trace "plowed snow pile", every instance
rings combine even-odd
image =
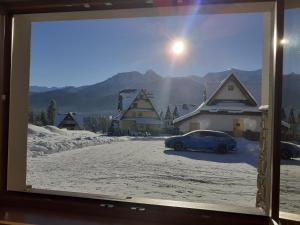
[[[71,150],[85,147],[111,143],[117,141],[121,141],[126,140],[126,137],[107,137],[100,134],[95,133],[88,131],[73,131],[65,129],[60,129],[56,127],[52,126],[47,126],[41,127],[30,124],[28,126],[28,141],[27,145],[28,149],[28,156],[33,157],[59,152]]]

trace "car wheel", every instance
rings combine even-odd
[[[292,158],[292,154],[289,150],[283,149],[281,151],[281,158],[285,160],[290,160]]]
[[[224,154],[228,152],[227,149],[226,145],[221,145],[217,147],[217,153],[222,154]]]
[[[174,150],[177,151],[183,150],[183,144],[180,142],[178,142],[174,144]]]

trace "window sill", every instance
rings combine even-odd
[[[220,225],[224,224],[239,225],[265,225],[269,223],[269,217],[263,213],[262,209],[225,206],[199,203],[194,203],[164,200],[144,199],[140,198],[124,199],[119,199],[107,198],[95,195],[55,191],[49,191],[33,189],[29,192],[8,192],[0,196],[0,220],[14,221],[23,223],[44,224],[56,224],[52,221],[68,221],[66,222],[58,222],[57,224],[97,224],[95,223],[87,223],[95,218],[98,224],[114,224],[116,225],[137,224],[141,225],[145,224],[149,225],[170,224],[174,225],[189,224],[199,224],[199,221],[207,225]],[[73,218],[73,214],[77,216],[79,222],[74,222]],[[15,212],[17,216],[21,220],[15,220]],[[47,221],[40,222],[41,218]],[[3,217],[4,214],[9,217]],[[83,223],[82,220],[88,221]]]
[[[61,191],[52,190],[34,189],[35,188],[27,190],[28,193],[43,194],[51,195],[56,196],[62,196],[73,197],[102,200],[130,204],[161,206],[170,207],[174,207],[190,209],[202,210],[211,211],[215,211],[227,213],[240,213],[250,215],[265,216],[264,210],[260,208],[251,207],[247,207],[227,205],[222,205],[203,203],[188,202],[180,201],[159,199],[141,198],[115,198],[111,196],[84,193]]]
[[[282,225],[292,225],[297,224],[299,225],[300,223],[300,215],[298,214],[283,212],[279,212],[279,214],[280,220]]]

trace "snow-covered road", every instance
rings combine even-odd
[[[250,150],[242,151],[238,153],[222,155],[197,152],[177,152],[165,149],[163,140],[148,140],[135,140],[118,142],[52,154],[41,157],[28,158],[28,183],[35,188],[93,193],[125,197],[140,197],[157,198],[198,202],[251,206],[255,205],[257,171],[255,167],[257,156],[257,145],[250,142],[245,144],[250,145]]]
[[[48,126],[43,128],[30,125],[28,139],[28,163],[27,184],[31,184],[35,188],[54,190],[69,191],[118,196],[122,198],[127,197],[140,197],[177,200],[196,202],[237,205],[255,207],[258,151],[258,143],[238,138],[238,152],[224,155],[209,153],[168,150],[164,148],[164,138],[141,137],[137,138],[127,137],[107,137],[87,131],[67,131]],[[300,159],[295,160],[283,160],[281,168],[281,210],[289,212],[300,213]]]

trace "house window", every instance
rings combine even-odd
[[[143,117],[143,113],[142,112],[138,112],[138,117]]]
[[[165,17],[148,17],[157,13],[154,9],[127,10],[115,14],[79,12],[74,18],[71,14],[19,15],[15,17],[13,47],[17,54],[13,54],[12,65],[11,127],[10,140],[11,158],[20,153],[23,158],[29,155],[23,174],[16,175],[25,182],[9,183],[8,190],[24,191],[27,184],[33,186],[33,191],[48,190],[83,192],[87,189],[94,194],[125,197],[129,199],[135,197],[169,199],[169,200],[213,203],[255,208],[259,141],[242,139],[239,143],[251,157],[226,161],[226,155],[207,155],[203,152],[186,152],[166,151],[164,140],[178,133],[186,133],[190,130],[199,129],[201,119],[201,129],[213,130],[225,133],[229,123],[232,130],[232,117],[236,117],[236,111],[206,110],[209,114],[194,115],[195,111],[184,112],[199,120],[182,122],[177,129],[165,135],[160,117],[150,118],[127,118],[122,114],[107,116],[115,112],[115,100],[121,84],[130,97],[123,99],[122,112],[127,112],[136,97],[143,85],[152,88],[153,97],[149,100],[158,116],[161,108],[175,102],[179,104],[183,102],[199,104],[199,98],[194,98],[204,86],[203,80],[188,75],[195,73],[192,66],[185,66],[185,77],[172,77],[172,73],[164,75],[144,72],[148,67],[174,65],[174,69],[183,62],[192,63],[191,58],[199,58],[199,46],[216,53],[238,52],[250,42],[245,37],[253,37],[253,55],[241,55],[245,61],[251,61],[255,68],[271,68],[270,64],[262,65],[260,59],[262,38],[260,31],[264,30],[265,14],[270,15],[269,7],[257,12],[241,13],[237,7],[233,12],[224,10],[224,14],[210,14],[215,11],[207,10],[206,15],[194,15],[196,24],[191,28],[193,37],[169,43],[170,39],[156,31],[158,26],[165,30],[179,32],[177,28],[185,28],[185,22],[191,17],[183,14],[173,16],[175,12],[167,8],[160,11]],[[39,106],[39,99],[57,98],[58,111],[82,111],[89,121],[102,127],[108,127],[100,133],[72,131],[72,133],[49,124],[43,127],[25,122],[29,112],[35,113],[38,108],[48,112],[49,106],[45,99]],[[90,77],[80,78],[92,68],[105,74],[102,70],[113,71],[120,69],[109,77],[102,76],[96,81]],[[259,132],[259,111],[255,108],[247,116],[252,118],[247,126],[255,132]],[[140,62],[140,49],[157,63],[136,66],[133,62]],[[106,88],[95,89],[86,85],[87,80],[100,83]],[[212,29],[201,24],[208,18],[217,22]],[[262,76],[270,77],[268,73],[252,73],[254,78],[262,81]],[[223,27],[234,30],[234,36],[223,35]],[[224,62],[223,57],[217,58],[218,54],[212,54],[216,65]],[[237,174],[233,177],[224,179],[224,171],[230,175],[234,167]],[[37,83],[42,86],[46,84],[46,89],[35,91],[33,86]],[[115,33],[121,34],[125,26],[127,38],[118,38]],[[138,129],[141,123],[147,123],[147,133]],[[59,34],[59,41],[49,38],[53,32]],[[21,171],[11,166],[9,173],[16,174]],[[19,99],[30,97],[29,108],[25,100],[19,104]],[[229,44],[234,39],[242,45],[237,47]],[[209,39],[210,35],[216,36],[215,29],[220,33],[217,39]],[[182,171],[194,171],[190,173],[184,173],[185,180],[180,179]],[[215,85],[223,82],[221,72]],[[69,164],[74,166],[73,175],[69,173]],[[263,86],[270,86],[268,78],[264,80]],[[108,166],[106,158],[111,159],[109,169],[104,169]],[[164,54],[159,51],[165,47],[169,49]],[[135,85],[132,90],[128,90],[128,79],[130,85]],[[248,29],[237,30],[237,24]],[[136,27],[147,27],[145,33]],[[191,146],[191,150],[203,148],[198,146]],[[210,40],[214,42],[209,45],[203,40]],[[207,35],[207,39],[198,39],[202,35]],[[122,18],[109,19],[120,14]],[[84,145],[89,151],[81,152]],[[113,130],[111,124],[117,124],[117,128]],[[110,56],[117,56],[112,63]],[[170,189],[177,193],[170,196]],[[230,65],[222,65],[218,69],[225,68]],[[126,154],[130,151],[136,151],[136,154]],[[88,64],[83,63],[84,59],[89,59]],[[205,60],[196,64],[205,65]],[[153,165],[157,174],[153,176]],[[134,40],[144,40],[144,44]],[[168,66],[162,71],[170,71]],[[95,67],[85,66],[94,63]],[[161,156],[150,157],[157,153]],[[52,74],[58,74],[54,80]],[[31,86],[28,93],[28,81]],[[237,193],[234,197],[230,197],[232,193]],[[127,72],[131,69],[140,71]],[[212,166],[207,167],[207,160]],[[139,163],[145,160],[150,160],[145,163]],[[49,169],[56,167],[55,172]],[[37,120],[37,116],[33,116],[33,120]],[[115,137],[125,135],[126,138]],[[181,109],[178,115],[182,117]],[[153,164],[152,159],[158,160]],[[152,135],[158,138],[147,137]],[[68,38],[72,33],[72,39]],[[99,63],[101,57],[101,69]]]
[[[228,91],[233,91],[234,89],[234,85],[228,85]]]

